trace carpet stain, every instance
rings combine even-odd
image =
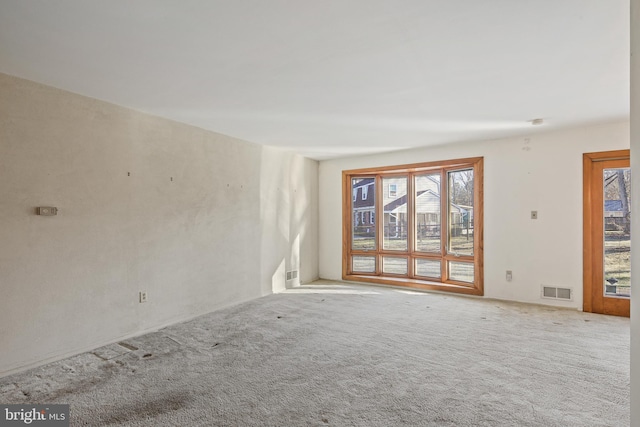
[[[131,351],[139,350],[137,349],[139,348],[132,345],[125,342],[120,342],[117,344]]]
[[[91,352],[89,353],[95,356],[104,361],[107,361],[108,359],[103,357],[97,353],[95,352]]]
[[[115,364],[109,363],[99,367],[97,372],[81,376],[76,373],[68,374],[65,381],[52,383],[40,381],[27,385],[28,389],[23,389],[22,394],[26,402],[53,402],[65,396],[80,393],[85,393],[93,389],[100,384],[105,382],[112,377],[120,370]]]
[[[134,420],[145,420],[146,422],[161,415],[178,410],[186,406],[191,399],[188,393],[181,392],[155,398],[156,399],[130,403],[119,406],[112,410],[108,410],[109,415],[99,420],[101,424],[117,424],[125,422],[130,422]]]

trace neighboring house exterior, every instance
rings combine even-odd
[[[384,235],[392,237],[405,237],[407,232],[407,179],[403,177],[391,177],[382,179]],[[439,234],[441,221],[440,214],[440,187],[439,176],[423,175],[416,178],[416,226],[419,235],[423,236]],[[372,235],[375,231],[376,218],[375,207],[375,178],[364,178],[352,185],[352,201],[354,232],[360,235]],[[461,229],[473,224],[473,207],[453,205],[450,206],[451,224],[456,225],[455,229]]]
[[[354,229],[358,234],[365,233],[373,233],[373,230],[366,230],[375,225],[375,178],[364,178],[357,183],[352,185],[352,197],[353,221]]]
[[[605,200],[604,205],[605,203],[604,209],[605,211],[604,216],[607,218],[623,218],[624,216],[622,201],[620,200]]]
[[[605,230],[610,231],[615,231],[624,230],[629,233],[630,221],[629,216],[626,216],[623,208],[623,204],[621,200],[605,200],[604,205],[604,212]]]
[[[430,189],[419,191],[416,200],[416,225],[418,234],[423,236],[439,234],[441,221],[440,216],[440,208],[441,206],[440,195]],[[406,233],[407,200],[406,195],[393,201],[385,206],[384,210],[385,216],[385,230],[389,230],[390,235]],[[472,227],[473,215],[473,208],[468,206],[460,206],[455,204],[451,204],[449,213],[451,217],[450,223],[457,229],[466,228],[468,225]],[[455,232],[454,235],[460,234]],[[469,220],[471,223],[467,224]]]
[[[406,235],[407,221],[407,179],[402,177],[383,178],[383,203],[385,235],[401,237]],[[440,187],[440,175],[421,175],[416,177],[415,188],[417,199],[418,233],[424,233],[428,230],[424,227],[431,226],[430,234],[439,233],[439,223],[440,209],[439,199]],[[425,200],[429,194],[429,201]],[[438,201],[433,199],[434,195]]]

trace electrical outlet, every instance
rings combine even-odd
[[[511,280],[512,282],[512,276],[513,278],[512,272],[511,270],[507,270],[506,273],[506,280],[510,282]]]
[[[147,302],[147,293],[146,291],[143,291],[139,292],[139,302],[141,303],[143,303]]]

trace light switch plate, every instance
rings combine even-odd
[[[57,215],[58,210],[57,207],[38,207],[38,215],[45,216],[53,216]]]

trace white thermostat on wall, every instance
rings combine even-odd
[[[38,207],[37,211],[38,215],[45,216],[53,216],[57,215],[58,209],[57,207]]]

